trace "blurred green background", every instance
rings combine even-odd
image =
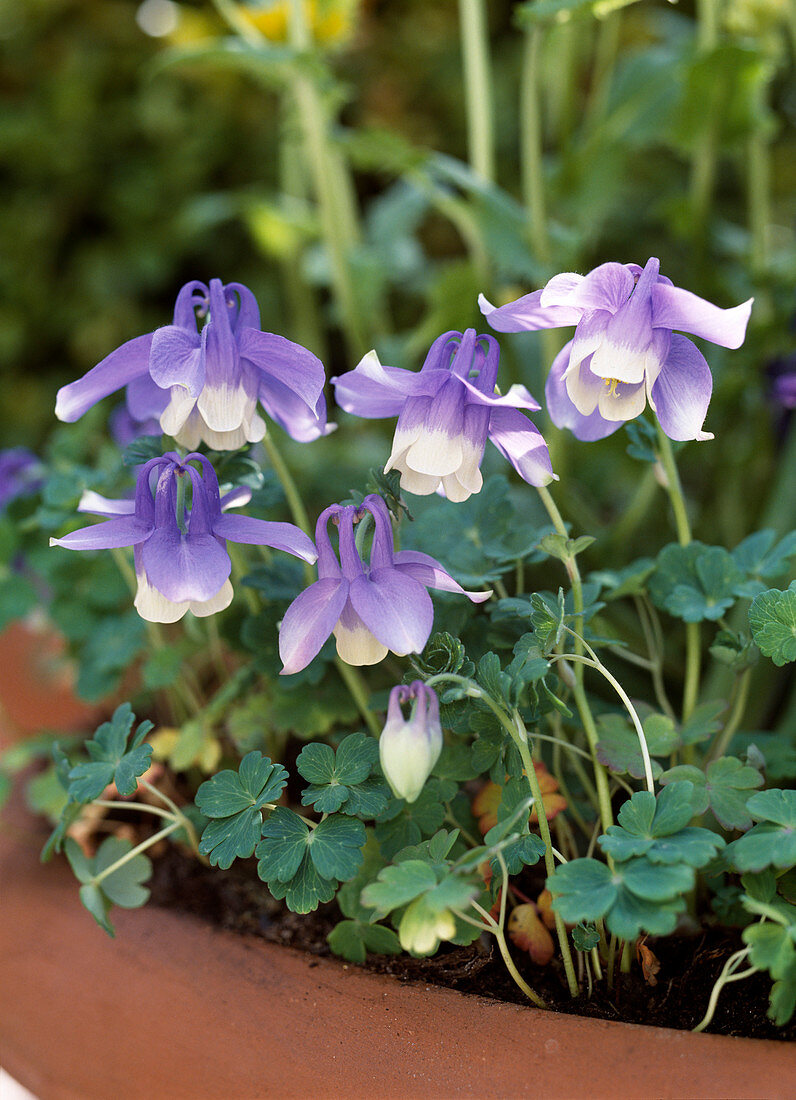
[[[385,362],[413,367],[440,330],[478,324],[477,291],[500,303],[538,286],[557,270],[586,270],[607,258],[643,263],[653,253],[672,280],[724,306],[757,297],[747,343],[740,352],[708,349],[717,386],[707,425],[717,442],[685,450],[686,488],[708,507],[706,540],[737,542],[760,518],[793,527],[793,492],[782,485],[789,417],[771,398],[772,362],[793,354],[796,271],[794,227],[796,89],[792,80],[796,19],[787,0],[701,0],[700,4],[613,0],[497,0],[485,5],[467,0],[327,0],[290,4],[135,0],[30,0],[0,5],[2,56],[0,314],[3,443],[39,446],[53,425],[54,392],[127,339],[169,321],[176,289],[188,279],[242,281],[256,291],[265,327],[306,343],[321,355],[331,376],[354,366],[360,353],[375,344]],[[641,467],[625,457],[626,433],[594,449],[548,427],[558,472],[578,474],[563,484],[571,515],[585,527],[621,516],[637,494]],[[381,458],[382,425],[365,426],[353,454],[347,417],[341,432],[314,448],[288,448],[308,482],[333,453],[344,475]],[[522,379],[541,399],[545,372],[564,336],[536,334],[503,339],[506,379]]]

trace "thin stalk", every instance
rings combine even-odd
[[[731,713],[723,728],[716,738],[706,758],[706,763],[716,760],[723,755],[740,725],[746,708],[751,684],[752,668],[746,668],[740,677]]]
[[[621,685],[596,656],[592,659],[576,653],[566,653],[552,657],[552,659],[566,659],[597,670],[613,686],[626,708],[636,731],[643,757],[647,789],[654,794],[654,782],[652,772],[651,761],[645,735],[638,714],[629,697]]]
[[[489,42],[486,10],[484,0],[459,0],[459,7],[462,53],[464,66],[464,82],[467,119],[469,160],[474,173],[490,183],[495,180],[495,165],[493,101],[489,54]]]
[[[691,1030],[695,1032],[702,1032],[710,1023],[715,1013],[719,997],[723,987],[731,982],[745,979],[758,971],[758,967],[752,967],[740,973],[736,973],[738,967],[750,954],[751,948],[747,947],[731,955],[727,960],[713,988],[705,1015],[698,1025]]]
[[[656,698],[663,712],[674,721],[676,716],[667,694],[663,677],[663,654],[655,631],[653,622],[644,601],[641,597],[635,596],[634,601],[652,664],[651,675]]]
[[[335,663],[339,673],[369,731],[374,737],[379,738],[382,731],[378,721],[369,706],[369,698],[370,694],[359,669],[348,664],[336,655]]]
[[[626,546],[628,542],[645,517],[658,491],[658,486],[653,465],[648,464],[644,473],[638,482],[633,496],[623,511],[621,517],[612,525],[610,544],[612,548],[616,548]]]
[[[264,437],[262,442],[275,473],[285,494],[294,521],[298,527],[311,537],[313,533],[310,524],[308,516],[295,482],[274,440],[270,430]]]
[[[182,822],[175,821],[168,826],[139,844],[91,879],[90,884],[96,886],[109,876],[143,852],[182,827]]]
[[[539,995],[535,993],[520,975],[509,952],[502,927],[477,903],[473,901],[471,905],[489,922],[489,928],[497,941],[499,949],[505,965],[515,983],[538,1008],[547,1008],[546,1004]]]
[[[528,231],[533,252],[541,264],[548,265],[551,259],[551,249],[547,225],[543,155],[543,132],[540,95],[539,65],[543,33],[540,28],[534,27],[525,32],[525,41],[520,94],[520,148],[522,193],[529,220]]]
[[[547,877],[551,877],[555,870],[554,853],[551,834],[544,807],[543,798],[535,768],[528,747],[527,732],[519,713],[516,709],[513,713],[516,730],[513,738],[520,754],[536,809],[540,835],[545,847],[544,855]],[[559,914],[555,913],[556,930],[570,994],[573,998],[578,995],[579,989],[565,925]]]
[[[199,838],[194,825],[190,818],[183,814],[181,810],[171,798],[148,781],[140,777],[137,783],[145,788],[154,796],[160,799],[168,808],[174,817],[185,829],[192,847],[198,854],[199,846]]]
[[[573,693],[590,749],[604,832],[614,823],[606,771],[597,758],[597,744],[599,737],[589,703],[583,685],[583,673],[579,663],[575,663]],[[565,564],[572,585],[573,599],[576,615],[576,632],[579,636],[575,641],[575,653],[582,654],[583,615],[583,599],[582,582],[576,558],[571,557]],[[537,492],[557,532],[564,537],[569,537],[560,513],[551,495],[546,487],[538,487]]]
[[[692,540],[692,536],[681,483],[670,441],[658,424],[659,455],[666,477],[666,486],[673,509],[679,544],[686,547]],[[684,722],[690,717],[697,703],[701,669],[701,635],[699,623],[686,623],[686,664],[682,714]]]
[[[605,18],[597,22],[597,36],[594,55],[593,73],[584,115],[583,132],[588,135],[592,133],[595,127],[603,118],[606,111],[619,49],[621,26],[621,16],[619,12],[615,12]]]
[[[152,814],[171,821],[174,821],[174,816],[170,811],[157,807],[151,806],[145,803],[120,801],[113,800],[95,799],[92,803],[92,805],[110,809],[132,810]]]
[[[771,179],[770,144],[767,134],[758,127],[753,130],[748,139],[746,163],[747,171],[747,203],[750,238],[750,260],[753,273],[764,272],[768,266],[769,256],[769,226],[771,222],[770,203]]]

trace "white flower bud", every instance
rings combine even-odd
[[[381,767],[394,795],[412,803],[417,799],[441,752],[443,743],[436,692],[416,680],[408,687],[401,685],[391,690],[387,720],[379,741]],[[412,701],[412,712],[408,720],[404,718],[401,704]]]

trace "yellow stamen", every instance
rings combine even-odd
[[[609,391],[608,395],[614,397],[618,397],[617,388],[619,384],[619,380],[615,378],[605,378],[604,382]]]

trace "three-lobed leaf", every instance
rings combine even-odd
[[[749,620],[753,638],[762,653],[773,661],[775,665],[782,666],[796,660],[796,580],[786,591],[772,589],[761,593],[755,597],[749,610]]]
[[[751,792],[763,784],[763,778],[755,768],[744,764],[735,757],[723,757],[708,764],[705,771],[692,765],[680,765],[670,769],[661,775],[660,780],[663,785],[678,781],[687,780],[694,784],[693,803],[694,814],[700,815],[710,808],[719,824],[726,829],[747,830],[752,824],[752,818],[747,808],[747,801]]]
[[[221,771],[200,786],[196,795],[196,805],[204,816],[212,819],[203,832],[199,851],[208,856],[212,865],[227,869],[236,858],[246,858],[251,856],[260,837],[264,808],[278,799],[287,781],[288,773],[281,765],[273,763],[256,749],[244,757],[237,772],[229,769]]]
[[[86,742],[85,749],[92,760],[74,766],[69,772],[68,794],[71,802],[88,803],[99,797],[109,784],[114,783],[120,795],[127,796],[134,794],[137,788],[137,779],[149,769],[153,747],[142,743],[147,733],[154,727],[150,721],[141,722],[128,745],[135,718],[129,703],[123,703],[116,710],[111,719],[98,727],[93,738]]]

